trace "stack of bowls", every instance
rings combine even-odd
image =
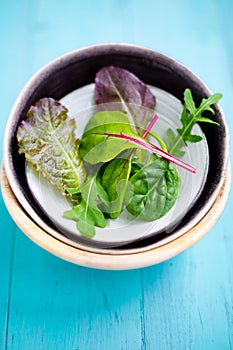
[[[4,147],[4,159],[1,172],[1,185],[3,197],[7,208],[18,226],[32,241],[53,254],[61,258],[80,265],[105,269],[129,269],[152,265],[163,261],[172,257],[188,248],[206,234],[219,218],[225,206],[229,195],[231,179],[229,161],[229,141],[228,130],[222,110],[218,104],[214,105],[215,114],[213,118],[219,123],[218,127],[211,124],[201,124],[204,139],[201,152],[193,152],[194,163],[201,168],[201,174],[194,182],[195,190],[193,194],[187,193],[188,187],[184,188],[178,210],[183,206],[185,210],[181,216],[174,214],[178,219],[169,218],[169,226],[164,219],[162,226],[151,226],[148,230],[148,224],[140,224],[133,222],[116,225],[111,236],[111,228],[107,229],[106,238],[86,239],[68,229],[64,231],[59,222],[50,217],[38,197],[38,191],[34,190],[33,174],[28,170],[23,156],[19,155],[16,134],[19,125],[26,115],[30,107],[43,97],[52,97],[57,100],[68,101],[76,91],[85,91],[83,98],[91,92],[85,88],[94,82],[95,76],[99,69],[106,66],[118,66],[129,70],[158,92],[158,108],[171,110],[177,108],[177,101],[183,101],[183,92],[188,86],[192,91],[194,100],[200,102],[203,97],[207,98],[211,93],[207,86],[193,73],[178,62],[162,54],[146,48],[125,44],[103,44],[80,49],[61,56],[44,67],[30,79],[18,97],[13,107],[5,130]],[[165,106],[167,100],[171,104],[170,108]]]

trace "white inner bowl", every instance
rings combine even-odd
[[[60,191],[54,186],[50,184],[27,163],[26,174],[29,188],[35,199],[43,211],[60,231],[66,236],[74,240],[81,241],[87,241],[89,245],[105,247],[117,247],[133,241],[145,238],[163,232],[170,233],[180,222],[189,209],[194,205],[202,190],[207,176],[209,160],[207,143],[204,135],[198,125],[194,125],[193,132],[196,134],[202,136],[203,140],[197,144],[189,144],[186,149],[186,153],[182,160],[197,168],[197,173],[193,174],[179,167],[177,167],[181,180],[181,186],[179,196],[175,204],[172,208],[165,216],[158,220],[150,222],[146,222],[134,217],[125,210],[122,213],[116,220],[111,219],[107,220],[107,228],[96,228],[96,233],[95,237],[91,239],[81,236],[76,227],[76,223],[63,217],[64,211],[71,209],[72,205],[68,199],[61,195]],[[94,96],[94,83],[69,93],[59,101],[68,108],[70,117],[76,119],[76,137],[81,138],[83,131],[88,120],[92,115],[95,109]],[[156,97],[156,107],[155,112],[160,117],[153,128],[163,139],[168,128],[170,128],[175,131],[180,125],[180,116],[182,112],[183,106],[179,100],[170,94],[160,89],[154,87],[150,87],[151,91]]]

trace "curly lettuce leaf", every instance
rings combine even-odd
[[[79,141],[75,138],[75,120],[69,119],[67,114],[68,110],[63,105],[51,98],[43,98],[30,108],[27,114],[26,119],[21,122],[17,132],[18,145],[20,154],[24,153],[27,161],[34,165],[37,171],[41,173],[49,182],[55,185],[61,190],[63,194],[70,193],[71,190],[79,188],[84,181],[86,176],[82,161],[79,155],[78,146]]]

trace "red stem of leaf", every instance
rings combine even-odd
[[[105,133],[103,134],[109,137],[113,137],[127,140],[128,141],[139,145],[143,148],[146,149],[151,152],[155,153],[160,156],[181,167],[193,173],[196,173],[196,169],[185,162],[175,157],[164,151],[158,147],[148,142],[145,142],[136,138],[129,136],[125,135],[122,133],[118,134],[112,133]]]
[[[151,122],[150,123],[147,128],[144,132],[142,136],[143,139],[145,139],[148,135],[150,131],[158,119],[158,115],[155,115]]]
[[[148,135],[150,131],[158,119],[158,115],[155,115],[144,132],[142,136],[143,139],[145,139]],[[128,156],[126,161],[128,161],[132,155],[136,152],[136,151],[135,147],[130,153],[129,156]]]

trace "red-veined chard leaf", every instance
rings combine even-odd
[[[194,173],[196,172],[196,169],[179,159],[174,157],[141,137],[132,130],[127,117],[124,113],[116,111],[103,111],[95,113],[87,124],[81,140],[79,149],[81,157],[87,162],[92,164],[96,164],[100,162],[107,162],[113,159],[124,150],[135,148],[140,148],[156,154]]]

